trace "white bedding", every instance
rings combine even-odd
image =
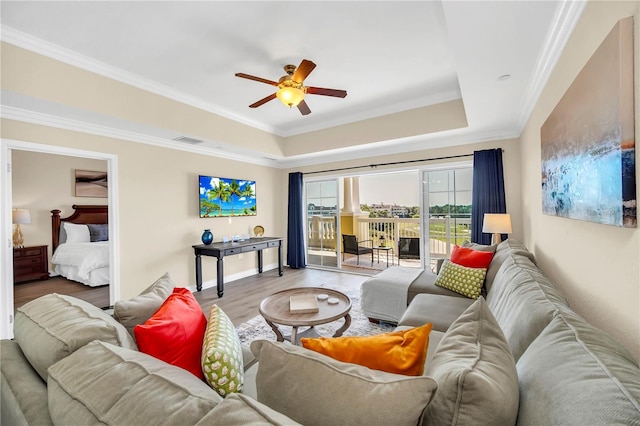
[[[55,271],[67,278],[92,286],[108,284],[109,250],[109,241],[103,241],[101,242],[65,243],[58,246],[52,258],[52,262],[55,266]],[[107,279],[105,280],[105,269]]]
[[[108,285],[110,281],[110,267],[105,267],[92,270],[89,274],[89,278],[86,279],[79,277],[76,267],[65,265],[55,265],[54,270],[56,274],[64,277],[70,280],[78,282],[88,286],[93,287]]]

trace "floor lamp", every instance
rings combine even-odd
[[[502,240],[501,234],[510,234],[512,231],[510,216],[509,214],[485,214],[484,216],[482,233],[489,233],[493,234],[491,244],[499,244]]]

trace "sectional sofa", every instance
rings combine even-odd
[[[423,292],[414,294],[398,324],[398,332],[433,322],[422,376],[408,376],[383,372],[336,360],[305,348],[268,341],[256,341],[242,352],[244,367],[244,391],[224,398],[192,374],[139,351],[128,327],[154,310],[145,298],[162,301],[167,292],[154,285],[113,317],[92,306],[67,296],[47,295],[20,308],[14,322],[15,340],[1,340],[0,416],[2,425],[79,424],[178,424],[183,425],[312,424],[426,424],[640,424],[640,369],[637,362],[623,347],[574,313],[563,296],[540,272],[531,253],[515,240],[508,240],[497,247],[488,276],[486,297],[452,304],[453,315],[445,307],[455,296]]]
[[[510,238],[497,246],[466,245],[472,249],[495,252],[487,271],[483,292],[488,310],[498,326],[510,350],[517,373],[519,397],[516,424],[551,425],[624,424],[640,425],[640,363],[623,347],[603,331],[591,325],[572,310],[567,300],[536,266],[534,255],[519,241]],[[402,294],[407,305],[396,321],[400,330],[429,322],[433,323],[425,372],[435,378],[439,385],[435,400],[443,390],[444,379],[438,375],[443,363],[455,361],[469,373],[484,369],[481,352],[461,355],[460,348],[447,339],[475,302],[453,291],[434,285],[437,276],[425,270],[404,288],[408,289]],[[367,312],[365,305],[367,299],[379,297],[379,275],[370,287],[366,281],[362,287],[363,311]],[[386,312],[374,307],[367,314],[391,322],[398,316],[398,311],[392,307]],[[431,423],[436,408],[432,402],[427,409],[426,424]],[[482,335],[478,333],[478,348],[482,347]],[[439,353],[436,360],[432,351],[435,347]],[[462,385],[464,379],[461,375],[457,384]],[[443,351],[448,351],[451,356],[443,356]]]

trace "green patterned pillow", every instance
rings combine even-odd
[[[209,385],[223,397],[235,392],[241,392],[244,382],[243,358],[241,344],[234,326],[230,319],[217,305],[213,305],[211,309],[203,343],[202,354],[202,368],[205,378]]]
[[[478,299],[486,274],[487,268],[472,268],[463,266],[453,263],[449,260],[445,260],[438,276],[435,282],[435,285],[446,288],[450,290],[461,294],[473,299]]]

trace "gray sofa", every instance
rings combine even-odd
[[[510,238],[496,247],[475,246],[471,248],[496,251],[487,272],[484,293],[487,307],[496,321],[508,345],[516,367],[519,390],[517,424],[546,425],[624,424],[640,425],[640,369],[638,361],[627,350],[601,330],[591,325],[572,310],[564,296],[537,268],[533,254],[520,242]],[[434,377],[439,385],[436,397],[443,389],[434,369],[434,360],[433,351],[443,352],[442,342],[462,315],[470,309],[475,301],[434,285],[436,275],[424,271],[409,287],[406,310],[398,322],[398,330],[433,322],[425,373]],[[429,407],[434,406],[432,401],[427,410],[426,424],[429,424]],[[361,292],[367,292],[366,281]],[[473,369],[471,362],[466,368]],[[455,359],[453,354],[448,361]]]
[[[637,362],[624,348],[574,313],[558,290],[540,273],[530,252],[515,240],[506,240],[497,249],[488,273],[486,297],[475,301],[445,294],[428,294],[429,282],[421,293],[416,290],[396,330],[400,331],[433,322],[423,376],[413,377],[388,373],[338,361],[301,347],[259,340],[243,351],[246,369],[244,393],[222,398],[205,383],[189,373],[138,351],[125,326],[100,310],[73,298],[48,295],[18,310],[14,327],[16,339],[1,341],[0,417],[2,425],[95,424],[125,425],[136,424],[224,425],[267,424],[395,424],[533,424],[537,425],[640,424],[640,369]],[[141,321],[133,312],[140,312],[139,300],[114,315],[123,323]],[[154,295],[157,287],[138,297],[162,299],[167,292]]]
[[[127,328],[150,317],[172,290],[174,285],[167,274],[136,298],[116,306],[118,320],[96,307],[73,297],[54,294],[45,295],[17,309],[14,326],[14,340],[0,340],[0,424],[4,426],[25,425],[94,425],[98,424],[121,425],[196,425],[297,424],[285,416],[243,394],[234,394],[224,399],[206,383],[184,369],[173,366],[139,351],[133,336]],[[251,393],[255,385],[251,384],[257,370],[256,361],[248,347],[242,347],[247,382],[246,389]]]

